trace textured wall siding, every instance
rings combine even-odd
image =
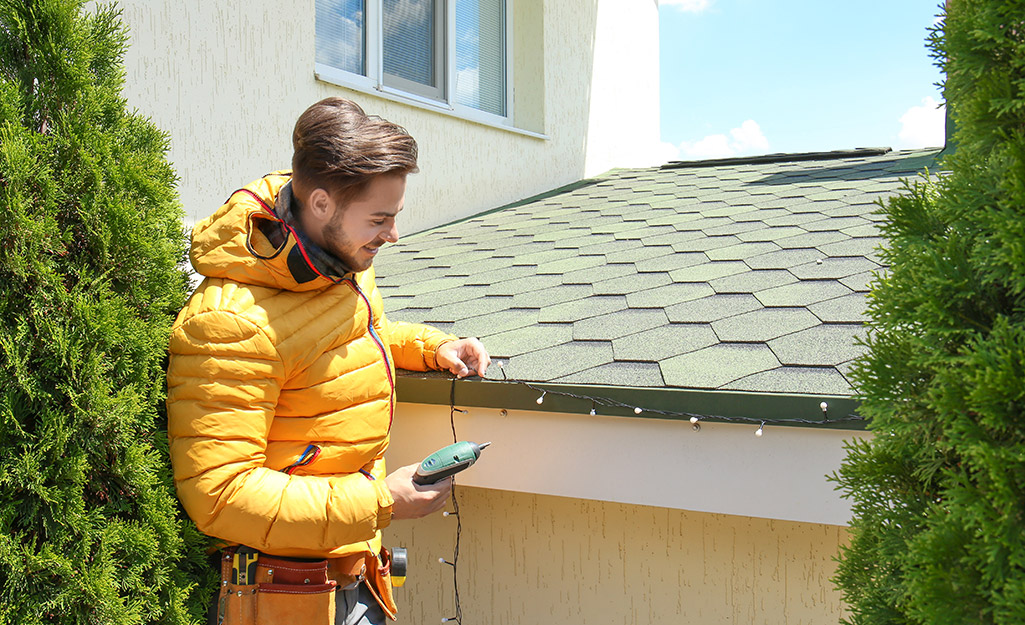
[[[209,215],[237,187],[272,170],[290,166],[290,132],[298,113],[320,98],[336,95],[355,99],[368,111],[406,126],[421,145],[421,173],[411,178],[400,229],[410,233],[504,204],[581,179],[586,173],[632,162],[609,162],[608,154],[637,154],[637,145],[657,143],[657,124],[640,133],[634,124],[617,123],[606,107],[591,111],[592,102],[625,99],[622,90],[605,84],[603,93],[591,92],[594,57],[600,49],[619,45],[619,54],[602,54],[601,76],[647,74],[646,91],[630,93],[648,120],[658,118],[657,50],[647,46],[622,48],[622,40],[657,41],[657,9],[645,1],[640,10],[625,0],[604,0],[602,23],[620,24],[615,38],[596,40],[597,0],[515,0],[521,23],[532,22],[533,32],[518,38],[524,55],[543,55],[543,83],[528,75],[518,82],[517,102],[544,101],[527,125],[542,125],[548,139],[524,136],[314,80],[314,0],[255,0],[229,3],[194,0],[122,0],[123,14],[132,39],[126,57],[126,99],[171,135],[170,157],[180,174],[179,192],[190,222]],[[540,64],[527,59],[514,67],[535,69]],[[588,153],[599,154],[588,168]],[[522,13],[532,11],[530,21]]]
[[[833,558],[847,531],[835,526],[748,518],[463,487],[457,487],[463,528],[458,564],[460,597],[464,624],[534,624],[538,623],[597,624],[690,623],[819,625],[838,622],[843,613],[840,597],[828,581],[835,569]],[[435,623],[455,613],[450,567],[438,563],[438,557],[452,559],[456,520],[438,515],[417,521],[397,521],[386,532],[386,545],[406,545],[411,552],[408,584],[396,591],[401,623]]]

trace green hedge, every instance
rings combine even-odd
[[[146,119],[128,111],[121,94],[126,33],[116,10],[108,7],[86,14],[81,0],[0,0],[0,439],[0,623],[187,623],[200,619],[203,599],[192,587],[202,568],[201,540],[191,525],[182,521],[170,483],[163,415],[165,357],[170,325],[190,286],[182,264],[185,244],[174,171],[164,158],[169,139]]]
[[[852,612],[849,622],[862,624],[911,623],[930,624],[1025,623],[1025,0],[952,0],[944,20],[929,37],[930,50],[946,72],[945,97],[957,129],[953,153],[942,160],[946,174],[912,184],[907,193],[885,205],[888,275],[875,283],[870,298],[870,350],[855,373],[865,416],[872,418],[872,442],[853,444],[838,475],[839,487],[852,499],[854,511],[851,546],[843,550],[836,580]]]

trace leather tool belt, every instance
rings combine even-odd
[[[277,625],[283,623],[294,625],[335,625],[335,593],[339,590],[354,588],[364,581],[386,615],[393,620],[397,617],[390,576],[390,555],[383,549],[380,557],[368,552],[321,560],[306,560],[269,555],[242,546],[224,549],[221,553],[221,583],[217,603],[217,625]]]

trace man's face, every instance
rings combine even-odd
[[[320,244],[326,250],[342,261],[353,271],[360,272],[370,267],[380,247],[386,243],[395,243],[398,239],[396,216],[403,209],[406,175],[385,175],[374,177],[364,193],[344,206],[335,205],[334,213],[323,229]]]

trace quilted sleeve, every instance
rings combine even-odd
[[[398,368],[417,371],[422,371],[438,369],[436,358],[436,351],[445,342],[457,340],[457,337],[427,325],[390,321],[383,314],[378,329],[384,341],[389,345],[392,358]]]
[[[372,480],[360,473],[341,476],[292,476],[264,467],[267,438],[286,371],[272,342],[259,327],[234,313],[219,310],[199,313],[181,323],[173,332],[168,377],[168,430],[175,485],[185,510],[205,534],[279,555],[322,557],[341,546],[373,538],[377,530],[389,524],[393,499],[383,480]]]

